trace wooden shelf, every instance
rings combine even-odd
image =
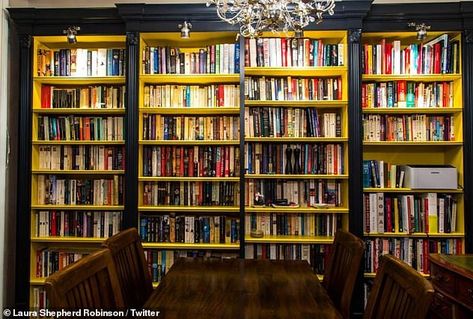
[[[374,278],[376,277],[376,273],[364,273],[364,277],[367,278]],[[428,274],[424,274],[426,273],[418,272],[424,277],[428,278],[431,276]]]
[[[163,176],[159,177],[153,177],[141,176],[137,179],[141,182],[163,181],[185,181],[206,182],[238,182],[240,181],[240,177],[172,177],[174,176],[168,177]]]
[[[126,111],[124,108],[107,109],[107,108],[100,109],[96,108],[33,108],[33,113],[42,114],[86,114],[109,115],[124,115]]]
[[[423,189],[401,188],[365,188],[364,187],[363,192],[372,193],[377,193],[381,192],[390,193],[463,193],[463,189]]]
[[[459,107],[455,107],[451,108],[450,107],[440,108],[429,108],[415,107],[407,108],[391,107],[387,108],[382,107],[378,108],[365,108],[361,111],[366,114],[447,114],[460,113],[463,109]]]
[[[287,174],[245,174],[245,178],[252,179],[348,179],[348,175],[346,174],[333,175],[325,174],[295,174],[291,175]]]
[[[193,107],[181,107],[177,108],[157,107],[143,107],[138,109],[141,113],[154,114],[177,114],[175,115],[184,114],[206,114],[204,115],[210,114],[214,115],[233,114],[238,115],[240,111],[239,107],[199,107],[201,108]]]
[[[139,143],[141,145],[239,145],[241,141],[237,140],[140,140]]]
[[[78,237],[66,236],[58,237],[60,236],[56,237],[51,236],[49,237],[31,237],[31,242],[40,243],[82,243],[99,244],[105,241],[108,238],[100,238]]]
[[[169,249],[202,250],[211,250],[215,249],[228,250],[238,250],[240,247],[239,243],[231,244],[224,244],[190,243],[143,243],[143,248],[148,249]]]
[[[398,80],[421,81],[427,82],[444,81],[450,81],[459,80],[462,78],[461,74],[427,74],[423,75],[411,74],[396,75],[392,74],[384,74],[380,75],[376,74],[362,74],[362,81],[394,81]]]
[[[348,137],[245,137],[245,142],[273,142],[282,143],[293,142],[297,143],[306,142],[312,142],[335,143],[348,142]]]
[[[209,212],[213,213],[222,212],[227,212],[238,213],[241,209],[237,206],[179,206],[139,206],[137,211],[144,212],[167,212],[165,213],[174,212]]]
[[[279,100],[275,101],[270,101],[264,100],[266,101],[256,100],[245,100],[245,106],[254,107],[272,106],[279,107],[296,107],[300,108],[305,107],[328,108],[345,108],[348,104],[348,100],[324,100],[320,101],[308,100],[283,101]]]
[[[125,141],[89,141],[67,140],[34,140],[33,139],[32,144],[39,145],[124,145]]]
[[[245,67],[245,76],[289,76],[293,77],[300,76],[305,76],[316,77],[325,76],[329,77],[346,76],[349,69],[345,66],[328,66],[326,67]]]
[[[245,207],[245,213],[285,213],[290,214],[288,213],[301,214],[308,214],[312,213],[317,214],[349,214],[349,208],[339,207],[316,208],[308,207],[299,207],[295,208],[287,207]]]
[[[95,205],[31,205],[31,208],[35,210],[88,210],[93,211],[91,210],[98,211],[117,211],[124,210],[124,206],[120,205],[115,206]]]
[[[158,74],[148,75],[140,74],[140,80],[142,83],[146,83],[161,84],[159,83],[168,84],[174,83],[177,84],[206,84],[217,83],[221,84],[226,83],[240,83],[240,74]]]
[[[33,81],[41,84],[68,85],[72,84],[76,85],[87,84],[97,84],[101,83],[106,84],[125,84],[125,76],[102,76],[104,77],[96,76],[79,77],[63,76],[57,76],[41,77],[35,76],[37,77],[33,77]]]
[[[122,175],[124,174],[124,170],[55,170],[37,169],[33,169],[31,174],[60,174],[81,175]]]
[[[282,236],[265,236],[261,238],[255,238],[247,236],[245,238],[245,242],[251,244],[275,243],[288,244],[331,244],[333,241],[333,237],[329,236],[286,236],[280,235]]]

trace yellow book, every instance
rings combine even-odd
[[[394,230],[395,232],[399,232],[399,220],[398,199],[396,196],[393,201],[394,211]]]
[[[437,194],[435,193],[428,193],[427,196],[428,203],[427,207],[428,217],[428,232],[431,233],[438,233],[438,225],[437,204]]]

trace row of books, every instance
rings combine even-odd
[[[156,46],[158,47],[147,46],[143,49],[142,56],[142,74],[228,74],[239,73],[240,57],[240,46],[238,42],[236,43],[225,43],[212,45],[202,48],[191,48],[166,47]]]
[[[342,100],[342,82],[341,78],[331,78],[285,77],[264,77],[245,77],[245,97],[247,100],[274,101],[307,101],[338,100]]]
[[[247,38],[245,41],[245,66],[250,67],[288,67],[331,66],[340,66],[344,65],[344,43],[326,43],[321,39],[297,38]]]
[[[37,237],[47,237],[54,236],[88,238],[107,238],[112,236],[121,230],[121,225],[122,213],[113,211],[74,211],[51,210],[47,211],[34,211],[35,228],[33,232]]]
[[[450,38],[448,34],[444,34],[426,43],[401,44],[401,40],[396,40],[390,43],[383,38],[379,44],[364,44],[362,52],[362,69],[364,74],[433,74],[460,73],[460,49],[459,42]]]
[[[89,250],[75,251],[63,249],[49,248],[44,248],[36,251],[36,267],[35,274],[37,278],[43,278],[47,277],[84,257],[92,252]]]
[[[245,206],[259,206],[263,205],[271,207],[275,205],[279,206],[282,201],[286,207],[338,207],[342,206],[342,201],[341,182],[336,180],[308,180],[302,181],[280,180],[264,180],[250,179],[245,181]],[[263,203],[254,200],[259,197]]]
[[[341,127],[341,114],[330,112],[320,114],[316,108],[300,108],[252,107],[250,108],[245,108],[245,137],[341,137],[342,128]]]
[[[363,160],[363,188],[403,188],[404,184],[405,170],[403,165],[388,163],[382,160]]]
[[[413,82],[402,80],[397,81],[366,83],[362,83],[362,108],[403,108],[407,107],[434,108],[438,108],[453,107],[453,82],[433,82],[429,83],[421,82]]]
[[[106,179],[102,178],[93,179],[87,178],[76,179],[72,178],[61,178],[55,175],[37,175],[37,204],[42,205],[101,205],[105,206],[116,205],[123,205],[124,201],[124,185],[123,176],[116,175],[111,178]]]
[[[463,254],[462,239],[441,239],[403,238],[375,238],[375,239],[365,239],[365,272],[372,273],[377,271],[380,265],[379,261],[380,257],[385,254],[390,254],[404,261],[418,271],[426,274],[430,274],[430,266],[428,258],[429,254],[433,253],[452,254]]]
[[[121,76],[125,75],[127,58],[126,55],[126,49],[115,49],[107,48],[89,49],[74,48],[70,49],[61,49],[57,50],[43,49],[38,49],[37,54],[37,76],[74,76],[78,77],[95,76]]]
[[[222,216],[189,216],[170,214],[169,215],[153,216],[141,216],[140,221],[140,235],[143,242],[176,243],[214,243],[227,244],[239,242],[239,223],[240,221],[238,217]]]
[[[248,259],[285,260],[303,260],[308,262],[317,274],[324,274],[326,269],[331,250],[331,245],[319,244],[247,244],[245,247],[245,258]]]
[[[334,236],[336,231],[342,227],[341,214],[291,214],[259,213],[257,214],[252,214],[246,218],[245,225],[245,230],[247,234],[250,234],[252,230],[261,230],[265,236]]]
[[[197,258],[221,260],[225,259],[238,258],[237,253],[211,250],[167,250],[145,249],[144,252],[149,272],[153,282],[160,282],[167,273],[176,260],[180,258]]]
[[[33,287],[32,290],[32,299],[30,302],[31,306],[31,310],[35,311],[39,311],[41,309],[49,309],[49,301],[46,295],[46,292],[44,287]]]
[[[38,140],[51,141],[57,140],[68,141],[123,141],[124,135],[124,121],[123,117],[100,117],[78,116],[71,115],[69,116],[38,116],[38,129],[37,134]]]
[[[93,251],[87,250],[83,250],[75,251],[62,249],[52,248],[45,248],[36,251],[36,270],[35,274],[37,278],[44,278],[49,276],[71,264],[77,261],[83,257],[88,255]]]
[[[188,177],[231,177],[240,175],[240,169],[239,160],[240,152],[238,146],[143,146],[143,176],[165,176]]]
[[[415,114],[417,115],[391,115],[369,114],[363,114],[363,140],[366,141],[455,141],[454,116]]]
[[[446,194],[429,193],[423,194],[403,194],[403,195],[379,193],[364,193],[364,231],[368,233],[387,233],[392,232],[409,233],[453,233],[457,231],[457,205],[456,200],[452,195]]]
[[[239,202],[239,189],[237,184],[233,182],[146,182],[143,186],[143,205],[148,206],[166,205],[169,206],[236,206]]]
[[[80,145],[76,146],[64,145],[41,145],[39,148],[39,169],[56,170],[124,170],[125,166],[125,150],[123,146],[108,146],[102,145],[98,146]]]
[[[105,86],[101,85],[77,87],[73,88],[67,87],[59,87],[43,84],[41,87],[41,108],[63,108],[110,109],[125,108],[125,86]]]
[[[251,174],[344,174],[344,161],[343,150],[344,148],[342,144],[301,144],[297,145],[287,144],[255,143],[245,143],[245,170]]]
[[[162,116],[158,114],[143,114],[143,139],[146,140],[239,140],[239,118],[234,116]]]
[[[144,85],[144,107],[158,108],[161,107],[169,108],[182,107],[195,107],[199,108],[206,107],[240,107],[240,90],[239,85],[230,84],[228,85],[223,84],[201,85],[171,85]]]

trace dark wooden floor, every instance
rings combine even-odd
[[[231,260],[218,261],[185,259],[175,263],[173,267],[145,305],[145,308],[158,310],[162,312],[159,318],[262,318],[289,318],[293,319],[304,318],[320,319],[329,318],[341,318],[315,275],[306,262],[295,261]]]

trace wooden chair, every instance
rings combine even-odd
[[[46,279],[45,286],[50,303],[52,309],[64,309],[75,310],[87,308],[92,309],[123,309],[125,306],[112,256],[110,250],[104,249],[87,256],[50,276]]]
[[[145,302],[148,298],[153,290],[151,278],[148,269],[141,241],[136,228],[132,228],[122,231],[106,240],[102,245],[110,249],[117,271],[119,280],[126,306],[130,308],[137,308],[142,307]]]
[[[350,233],[339,229],[336,234],[332,248],[332,252],[324,275],[323,284],[333,302],[344,318],[350,318],[350,312],[351,300],[361,261],[363,256],[364,248],[364,244],[362,240]]]
[[[390,255],[386,255],[382,257],[381,265],[375,278],[373,287],[369,297],[364,315],[364,319],[376,319],[380,318],[401,319],[424,319],[427,313],[433,297],[434,290],[430,282],[407,264],[400,260]]]

